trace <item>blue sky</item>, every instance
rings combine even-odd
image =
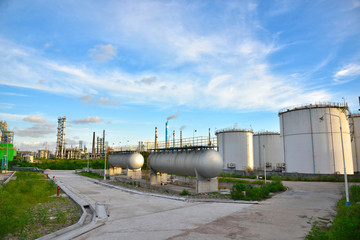
[[[170,120],[169,129],[179,131],[181,126],[185,126],[183,137],[191,137],[195,128],[198,135],[206,136],[209,127],[212,131],[236,125],[240,128],[251,128],[255,131],[265,130],[279,131],[278,110],[284,107],[317,102],[341,102],[343,96],[353,112],[357,109],[360,91],[360,0],[326,1],[120,1],[33,1],[1,0],[0,7],[0,119],[7,121],[9,128],[15,132],[15,145],[22,150],[34,150],[43,148],[46,141],[50,149],[55,147],[57,118],[61,116],[67,116],[66,138],[69,145],[75,145],[82,139],[90,148],[93,130],[99,136],[104,128],[107,133],[106,137],[110,145],[136,144],[140,141],[154,141],[154,127],[158,126],[159,140],[164,140],[164,125],[168,116],[178,113],[178,118]]]

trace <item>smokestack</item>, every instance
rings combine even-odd
[[[165,134],[165,144],[167,149],[168,145],[168,121],[166,121],[166,127],[165,131],[166,129]]]
[[[96,151],[97,155],[99,152],[99,148],[100,140],[98,135],[97,137],[97,142]]]
[[[182,147],[182,130],[180,130],[180,147]]]
[[[173,132],[173,148],[175,148],[175,129]]]
[[[93,139],[92,150],[92,154],[95,154],[95,132],[93,132]]]
[[[209,146],[211,146],[211,129],[209,127]]]
[[[103,135],[102,142],[103,140],[102,147],[102,152],[105,153],[105,130],[103,130]]]
[[[157,137],[158,139],[157,132],[157,127],[155,127],[155,145],[154,149],[157,149]]]

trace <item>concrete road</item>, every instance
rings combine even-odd
[[[343,187],[342,183],[292,182],[283,183],[290,188],[287,192],[278,195],[271,199],[259,204],[203,203],[191,203],[130,193],[108,188],[95,183],[91,179],[76,175],[71,171],[53,171],[52,175],[59,179],[72,191],[92,204],[107,204],[110,215],[105,225],[91,231],[77,238],[78,239],[174,239],[178,240],[183,239],[302,239],[311,228],[307,222],[310,217],[319,218],[317,217],[327,218],[334,213],[334,207],[340,196],[340,192]]]

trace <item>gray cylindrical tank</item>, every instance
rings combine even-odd
[[[156,172],[177,174],[191,176],[196,176],[202,178],[212,178],[217,176],[222,172],[223,161],[221,155],[217,152],[213,150],[207,150],[203,151],[179,152],[154,152],[149,155],[149,165],[152,170]]]
[[[253,138],[254,154],[254,167],[264,168],[264,161],[271,164],[271,168],[275,168],[277,164],[281,164],[282,162],[281,150],[280,137],[280,133],[274,132],[261,132],[254,134]]]
[[[360,172],[360,113],[354,113],[356,114],[351,114],[349,120],[350,120],[351,136],[352,151],[353,157],[354,172]]]
[[[341,103],[325,103],[323,104],[311,104],[288,109],[284,109],[279,112],[280,124],[280,129],[283,161],[286,165],[286,172],[292,172],[316,174],[332,174],[337,173],[344,174],[343,155],[345,160],[347,174],[354,174],[351,146],[351,142],[348,115],[348,106]],[[341,122],[342,132],[340,132],[340,124]]]
[[[142,167],[144,163],[144,159],[142,155],[140,153],[136,152],[111,152],[109,155],[109,164],[113,167],[117,167],[131,169],[138,169]]]
[[[223,129],[216,132],[218,138],[219,152],[224,160],[223,169],[229,169],[240,170],[253,169],[254,165],[253,142],[253,132],[248,130],[236,129]]]

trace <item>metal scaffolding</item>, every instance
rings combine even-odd
[[[61,118],[60,116],[58,119],[58,130],[57,137],[56,154],[56,158],[61,158],[62,160],[65,156],[66,147],[65,136],[65,127],[66,117]]]

